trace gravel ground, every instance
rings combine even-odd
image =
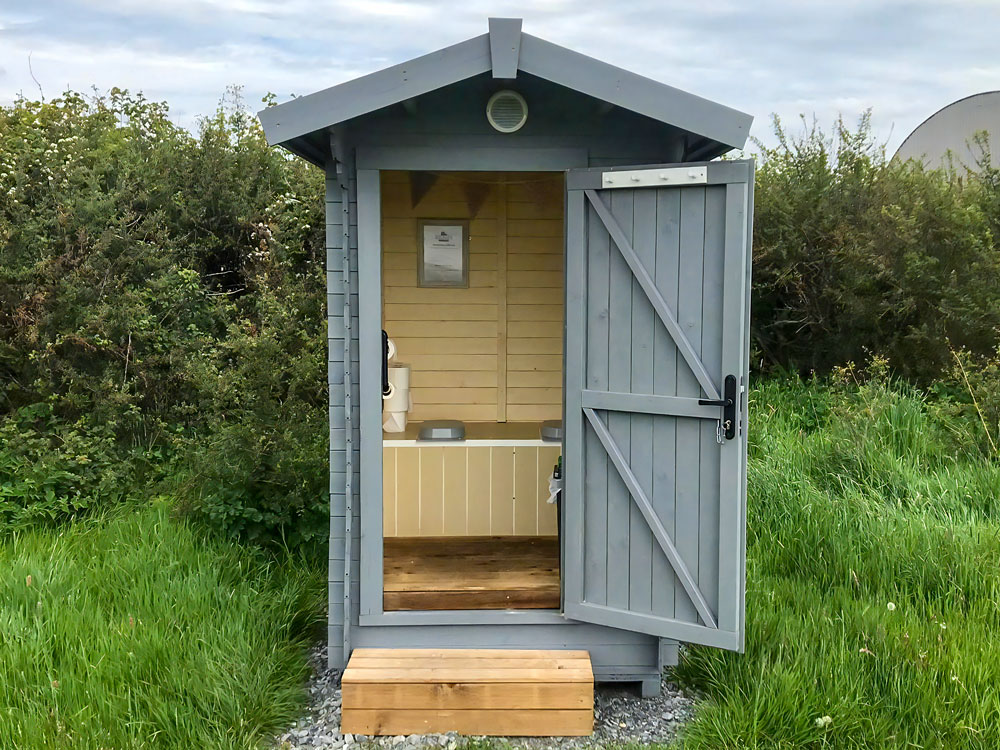
[[[678,730],[693,714],[694,700],[664,676],[660,697],[641,699],[635,686],[598,685],[595,694],[595,730],[592,736],[580,738],[506,738],[502,741],[509,746],[541,750],[545,748],[590,748],[623,743],[666,743],[674,738]],[[311,656],[314,672],[308,683],[309,707],[308,714],[274,740],[277,750],[336,750],[350,746],[386,747],[408,750],[412,748],[436,748],[455,750],[469,740],[454,733],[387,737],[369,737],[340,733],[341,697],[339,670],[328,670],[326,646],[316,647]]]

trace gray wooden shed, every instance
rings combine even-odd
[[[740,651],[743,646],[749,288],[753,162],[711,160],[745,144],[752,117],[521,32],[521,19],[489,19],[489,32],[421,57],[259,112],[268,139],[326,170],[330,449],[329,660],[342,667],[357,647],[586,649],[598,680],[641,681],[646,692],[658,690],[660,668],[684,641]],[[465,434],[431,442],[419,433],[441,419],[463,423]],[[548,479],[560,460],[564,484],[558,510],[548,500]],[[394,416],[384,407],[389,370],[404,397]],[[563,433],[540,432],[561,419]],[[394,342],[390,362],[382,331]]]

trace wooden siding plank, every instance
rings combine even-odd
[[[563,322],[563,306],[560,301],[558,304],[533,305],[519,304],[508,304],[508,320],[520,322],[524,321],[531,322]]]
[[[507,266],[507,237],[508,233],[507,194],[506,185],[498,185],[496,192],[497,197],[496,206],[498,219],[497,254],[497,327],[496,350],[498,354],[497,367],[496,420],[503,423],[507,418],[507,384],[508,318],[507,314],[509,274]]]
[[[469,499],[467,491],[467,448],[451,448],[443,451],[443,474],[444,496],[442,533],[446,535],[463,535],[468,533],[468,511]]]
[[[414,536],[420,534],[420,513],[419,458],[418,451],[414,449],[397,449],[396,457],[397,477],[404,481],[397,481],[396,514],[397,523],[396,532],[398,536]]]
[[[468,337],[477,338],[495,338],[497,333],[497,324],[495,320],[487,321],[472,321],[450,320],[426,321],[396,320],[391,323],[391,334],[394,338],[401,339],[407,337],[458,338]]]
[[[530,422],[534,421],[557,420],[563,417],[561,404],[534,405],[508,404],[508,421],[517,422],[523,421]]]
[[[514,535],[533,535],[539,533],[538,524],[538,499],[539,451],[538,447],[525,447],[515,446],[514,451],[514,510],[513,531]]]
[[[561,371],[512,371],[508,373],[508,383],[511,388],[534,388],[538,387],[547,388],[561,388],[562,384],[563,374]]]
[[[496,386],[497,376],[495,372],[487,371],[411,371],[411,387],[468,388],[488,388]]]
[[[491,449],[487,447],[468,447],[467,452],[467,494],[469,498],[468,507],[468,535],[489,535],[491,531],[491,506],[492,484],[490,480],[491,474]]]
[[[396,523],[396,449],[391,447],[383,447],[383,459],[382,463],[383,469],[382,494],[383,502],[383,535],[388,536],[395,536],[397,532]]]
[[[494,535],[508,535],[514,533],[513,521],[514,517],[514,448],[503,446],[490,447],[491,455],[491,469],[490,474],[491,482],[491,520],[490,533]]]
[[[384,313],[386,321],[416,321],[420,320],[435,321],[439,320],[448,321],[484,321],[495,323],[497,319],[497,309],[495,304],[462,304],[429,306],[421,304],[393,304],[384,305]]]
[[[438,535],[442,533],[443,525],[443,491],[444,487],[443,468],[443,448],[428,446],[417,449],[419,466],[419,527],[421,535]]]

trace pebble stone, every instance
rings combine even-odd
[[[590,737],[502,738],[504,746],[536,750],[590,748],[629,743],[667,743],[674,739],[678,732],[694,713],[695,699],[670,680],[668,671],[662,679],[661,695],[651,698],[640,698],[634,686],[598,684],[595,689],[595,731]],[[310,659],[314,671],[308,682],[309,704],[307,714],[274,739],[274,750],[325,750],[394,748],[398,750],[455,750],[473,739],[455,733],[422,735],[370,737],[340,733],[341,702],[340,671],[327,668],[327,646],[321,645],[312,650]]]

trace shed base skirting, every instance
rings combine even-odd
[[[365,648],[430,649],[443,647],[470,649],[522,649],[526,646],[546,650],[584,650],[589,653],[595,682],[642,682],[644,694],[654,694],[658,691],[662,666],[668,664],[661,657],[670,655],[660,648],[660,639],[649,635],[568,620],[550,624],[430,625],[354,625],[351,632],[354,650]],[[330,626],[331,653],[335,658],[340,654],[335,649],[342,641],[342,632],[338,626]],[[331,660],[331,666],[343,666],[342,662]]]

